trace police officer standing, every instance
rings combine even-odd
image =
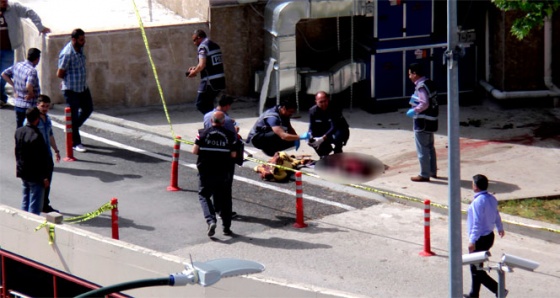
[[[201,75],[201,81],[199,85],[196,103],[196,107],[203,115],[211,111],[214,107],[214,101],[216,97],[226,86],[222,57],[222,53],[219,45],[209,39],[203,30],[198,29],[193,32],[192,39],[193,43],[197,46],[198,56],[198,64],[189,68],[186,74],[188,78],[194,78],[199,72]]]
[[[199,182],[199,200],[208,226],[207,235],[211,238],[215,233],[217,219],[215,209],[220,210],[220,214],[223,226],[223,233],[228,236],[233,234],[230,228],[231,224],[232,200],[230,195],[231,191],[231,179],[233,179],[232,170],[236,155],[236,149],[237,136],[232,132],[223,127],[225,120],[225,114],[220,111],[216,111],[212,116],[212,126],[200,131],[193,146],[192,153],[198,156],[197,163]],[[226,189],[223,185],[227,185],[230,189]],[[213,202],[209,199],[213,196]]]

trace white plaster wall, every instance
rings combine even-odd
[[[49,245],[47,230],[43,228],[35,233],[35,228],[44,222],[45,218],[0,204],[0,247],[5,250],[79,277],[97,284],[108,285],[141,279],[164,277],[184,269],[183,263],[187,261],[175,256],[162,253],[88,232],[67,224],[55,225],[55,241],[54,245]],[[124,292],[135,297],[333,297],[326,295],[302,290],[258,280],[258,274],[245,277],[235,277],[223,279],[211,287],[203,287],[196,285],[190,285],[178,287],[160,286],[132,290]]]

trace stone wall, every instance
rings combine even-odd
[[[149,60],[140,29],[121,30],[92,32],[86,32],[86,43],[84,50],[87,57],[88,84],[90,88],[96,108],[103,108],[115,106],[126,107],[135,107],[161,104],[161,99]],[[206,24],[196,23],[145,28],[149,43],[151,54],[157,71],[160,84],[167,104],[177,104],[195,101],[199,79],[186,79],[185,72],[187,68],[197,63],[196,50],[190,38],[193,30],[197,28],[206,28]],[[52,34],[45,38],[37,36],[30,23],[26,23],[26,33],[25,50],[29,47],[39,47],[43,53],[39,68],[42,93],[49,95],[55,104],[64,102],[60,88],[61,80],[56,76],[58,57],[59,52],[70,39],[69,34],[60,35]]]
[[[197,19],[201,22],[207,22],[209,19],[209,0],[158,0],[156,1],[181,16],[191,19]]]
[[[246,5],[212,8],[211,14],[210,37],[222,47],[227,84],[227,92],[232,95],[237,96],[246,96],[254,95],[254,75],[257,70],[262,70],[264,63],[264,19],[262,16],[264,13],[264,4],[253,4],[252,6]]]
[[[533,30],[529,36],[520,41],[509,32],[515,18],[522,16],[522,14],[514,12],[503,12],[494,7],[489,9],[490,33],[489,39],[490,43],[489,51],[490,83],[498,89],[506,91],[543,90],[547,89],[544,85],[544,33],[542,28]],[[557,53],[560,46],[560,11],[556,11],[553,20],[553,27],[552,42],[553,52],[552,56],[553,64],[553,71],[552,76],[557,85],[560,81],[560,57],[553,53]]]

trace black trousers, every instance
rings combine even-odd
[[[51,171],[48,178],[49,182],[49,187],[47,187],[45,188],[43,206],[43,210],[46,210],[50,205],[50,201],[49,197],[51,185],[52,185],[52,181],[53,171]],[[49,149],[50,151],[50,148]]]
[[[328,156],[331,152],[338,153],[342,153],[342,147],[345,146],[349,138],[349,129],[345,128],[341,129],[340,128],[335,130],[335,132],[324,141],[318,148],[314,148],[317,154],[321,157]],[[333,148],[334,144],[334,149]]]
[[[479,292],[482,284],[492,292],[492,293],[496,294],[498,290],[498,285],[496,281],[490,277],[486,271],[477,269],[477,266],[471,264],[470,266],[472,281],[471,291],[469,295],[471,297],[479,297]],[[487,235],[482,236],[476,241],[475,246],[475,252],[488,251],[493,245],[494,239],[495,237],[493,232]]]
[[[69,90],[64,90],[63,94],[67,104],[71,109],[72,131],[72,145],[75,146],[82,144],[81,138],[80,134],[79,129],[92,113],[93,111],[93,103],[90,91],[91,90],[87,89],[82,92],[76,92]]]
[[[222,219],[222,224],[224,228],[231,228],[231,220],[232,202],[231,189],[233,174],[226,172],[215,175],[199,171],[199,192],[199,201],[201,205],[205,219],[208,224],[217,222],[216,215],[218,211]]]
[[[264,133],[258,133],[253,136],[251,143],[257,148],[262,150],[266,155],[270,156],[274,156],[275,152],[282,151],[295,146],[295,141],[287,141],[283,140],[277,135],[272,131]]]

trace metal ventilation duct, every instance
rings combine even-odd
[[[265,64],[272,63],[276,63],[275,70],[270,76],[270,86],[268,96],[271,97],[285,93],[293,93],[297,84],[296,41],[296,24],[302,19],[306,19],[336,17],[340,17],[364,14],[363,10],[365,0],[302,0],[290,1],[270,0],[265,7],[265,16],[264,29],[268,32],[265,35]]]

